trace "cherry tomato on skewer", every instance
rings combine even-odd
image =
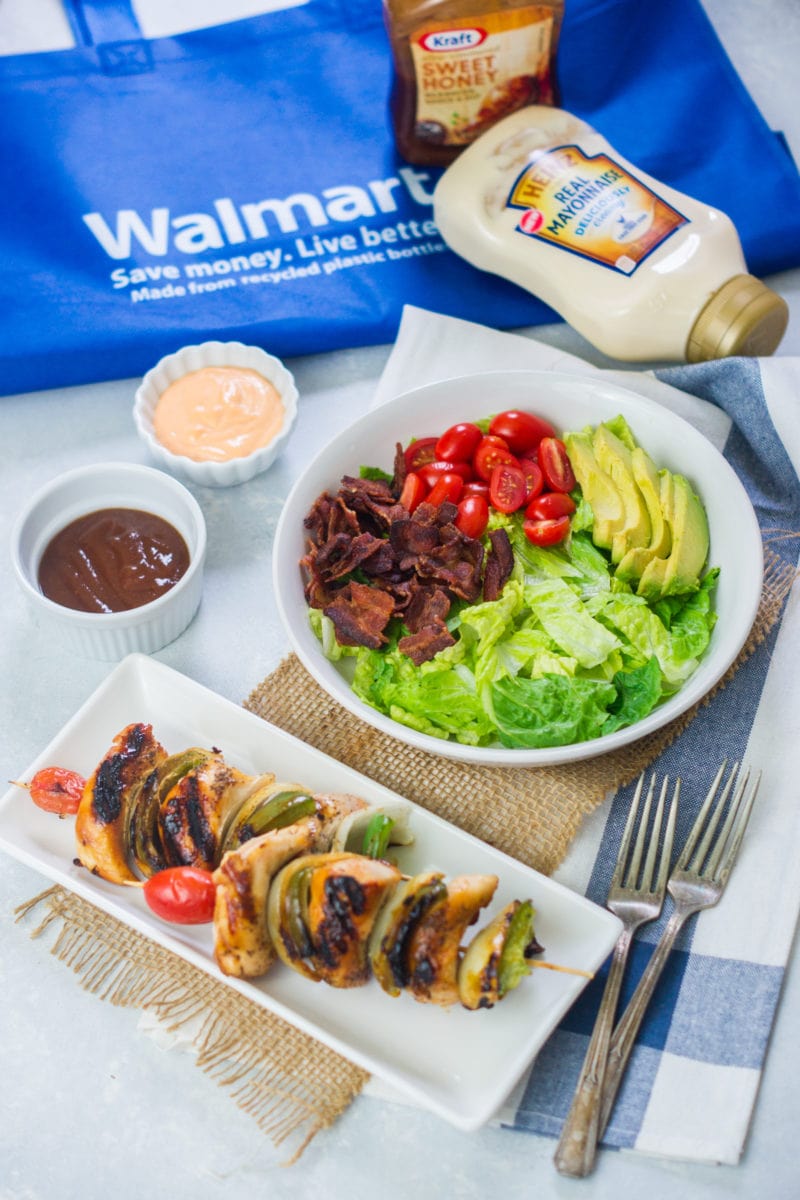
[[[216,886],[209,871],[189,866],[166,868],[152,876],[143,885],[144,897],[151,910],[162,919],[176,924],[203,924],[212,921],[215,906]]]
[[[57,766],[40,769],[27,784],[12,780],[16,785],[27,789],[34,803],[43,810],[62,816],[75,814],[78,809],[85,785],[85,779],[76,772]]]

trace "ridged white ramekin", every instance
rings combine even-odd
[[[162,467],[199,485],[211,487],[225,487],[245,482],[266,470],[275,460],[283,448],[296,418],[298,394],[293,376],[279,359],[256,347],[237,342],[210,341],[197,345],[187,346],[161,359],[144,377],[136,393],[133,412],[137,430],[155,459]],[[154,431],[154,412],[159,399],[168,386],[187,374],[208,366],[232,366],[252,369],[268,380],[280,395],[285,411],[283,426],[276,436],[265,446],[248,455],[222,462],[198,461],[171,452],[157,438]]]
[[[161,470],[129,463],[106,463],[73,469],[57,477],[35,494],[18,516],[12,534],[12,562],[20,584],[40,621],[57,630],[66,647],[83,656],[113,662],[135,652],[153,653],[178,637],[186,629],[197,611],[201,599],[207,539],[205,520],[197,501],[183,485]],[[150,512],[168,521],[185,538],[191,563],[180,581],[154,601],[131,610],[112,613],[90,613],[67,608],[45,597],[38,586],[38,569],[43,552],[54,535],[72,521],[89,513],[111,507],[133,508]]]

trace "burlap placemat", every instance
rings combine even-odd
[[[53,925],[59,930],[51,951],[71,968],[88,991],[115,1004],[135,1007],[157,1015],[172,1031],[183,1030],[197,1054],[197,1064],[230,1093],[277,1145],[289,1143],[293,1163],[317,1132],[333,1123],[363,1087],[368,1074],[241,994],[58,886],[19,907],[19,920],[44,906],[45,916],[30,936],[37,936]],[[463,764],[413,749],[356,719],[325,693],[292,654],[246,698],[245,708],[547,875],[560,864],[583,819],[612,791],[636,778],[691,722],[700,704],[663,729],[616,752],[580,763],[547,768],[488,768]],[[773,630],[795,578],[795,570],[767,549],[762,597],[755,623],[739,658],[702,704],[706,704]]]

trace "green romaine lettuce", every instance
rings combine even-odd
[[[716,618],[710,602],[718,571],[709,571],[695,592],[650,604],[613,575],[608,555],[591,542],[592,511],[579,494],[569,539],[553,547],[535,547],[524,534],[522,515],[491,512],[489,529],[505,528],[514,551],[514,569],[499,599],[475,604],[454,603],[446,622],[457,641],[418,667],[397,649],[405,629],[397,619],[388,627],[389,642],[381,651],[337,645],[332,622],[319,610],[310,610],[311,624],[328,659],[354,658],[353,690],[365,703],[419,732],[476,746],[498,741],[506,747],[540,747],[564,745],[600,737],[639,721],[684,684],[707,649]],[[636,444],[622,417],[607,424],[625,445]]]

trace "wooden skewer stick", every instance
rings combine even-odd
[[[528,960],[528,965],[532,967],[546,969],[580,976],[589,979],[593,979],[595,973],[577,968],[574,968],[546,962]]]

